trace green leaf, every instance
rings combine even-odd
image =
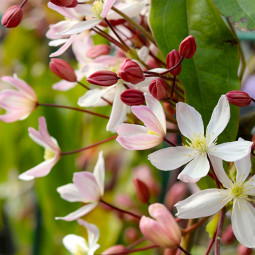
[[[150,16],[150,22],[156,41],[163,56],[166,57],[169,52],[174,49],[178,49],[180,42],[189,35],[194,35],[197,45],[197,51],[192,59],[185,59],[182,64],[182,71],[179,77],[184,86],[186,93],[186,102],[196,108],[201,114],[203,118],[205,126],[208,124],[213,110],[217,103],[220,96],[231,90],[238,90],[240,86],[237,74],[239,64],[238,45],[231,43],[235,38],[224,22],[211,0],[161,0],[163,1],[152,0],[152,4]],[[235,140],[238,126],[238,109],[233,108],[231,112],[231,119],[226,130],[219,138],[219,142]]]
[[[213,0],[214,3],[223,16],[228,17],[230,17],[231,22],[237,27],[240,29],[245,30],[254,30],[255,28],[255,15],[254,0]]]
[[[215,214],[214,216],[209,222],[206,227],[206,231],[208,232],[210,238],[213,238],[213,236],[216,230],[218,224],[220,213]]]

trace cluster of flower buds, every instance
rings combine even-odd
[[[77,0],[50,0],[50,2],[58,6],[63,7],[72,8],[76,7],[78,3]]]
[[[250,96],[245,92],[241,91],[233,90],[234,91],[229,91],[226,95],[227,98],[230,103],[236,106],[243,107],[249,106],[252,100]]]
[[[7,9],[7,10],[3,16],[1,21],[2,25],[6,27],[7,28],[12,28],[16,27],[21,23],[23,16],[23,11],[22,7],[18,5],[14,5]]]

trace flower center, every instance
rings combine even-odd
[[[74,255],[83,255],[87,254],[85,250],[84,252],[84,249],[78,244],[77,243],[76,248]]]
[[[195,133],[192,138],[189,138],[190,141],[187,141],[187,145],[183,145],[186,147],[192,148],[196,150],[202,154],[205,155],[208,149],[208,141],[206,137],[204,135]]]
[[[244,193],[244,187],[243,183],[236,183],[238,182],[234,183],[232,187],[231,188],[231,192],[232,196],[237,197],[246,197],[246,195]]]
[[[98,0],[94,2],[93,11],[95,15],[99,18],[101,18],[101,14],[103,10],[103,2],[102,0]]]
[[[45,160],[49,160],[53,158],[55,155],[55,153],[51,150],[53,149],[47,148],[45,149],[44,158]]]

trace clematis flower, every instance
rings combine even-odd
[[[249,155],[239,160],[234,162],[236,167],[237,172],[235,181],[230,180],[226,174],[223,168],[222,160],[211,155],[211,160],[216,174],[219,180],[226,189],[209,189],[200,191],[184,200],[179,202],[175,205],[178,211],[177,216],[180,218],[187,219],[203,217],[209,216],[215,214],[231,201],[233,202],[231,219],[233,231],[238,241],[245,246],[251,248],[255,248],[255,208],[249,202],[254,201],[255,191],[255,176],[246,181],[251,168],[250,155]]]
[[[26,118],[36,109],[38,101],[37,97],[33,89],[24,81],[20,79],[15,76],[13,77],[9,76],[5,76],[0,79],[7,82],[16,88],[19,91],[9,89],[1,91],[0,94],[0,106],[7,111],[5,115],[0,115],[0,120],[7,122],[14,122],[18,120],[22,120]]]
[[[185,103],[180,102],[176,104],[176,115],[178,126],[183,136],[185,136],[188,140],[183,146],[171,147],[157,151],[149,155],[149,159],[154,166],[161,170],[173,170],[187,163],[188,163],[184,169],[179,175],[178,178],[185,182],[197,182],[201,177],[206,176],[210,168],[209,162],[207,155],[210,157],[210,155],[215,156],[227,161],[236,161],[246,156],[250,151],[252,143],[248,141],[241,140],[217,145],[216,143],[218,135],[222,133],[229,121],[230,117],[230,107],[227,98],[223,95],[214,109],[209,123],[206,129],[206,133],[204,136],[204,127],[201,115],[192,107]]]
[[[92,224],[89,223],[83,220],[79,219],[78,222],[79,224],[84,226],[86,228],[88,235],[88,242],[82,237],[74,234],[70,234],[64,237],[63,239],[63,243],[64,245],[71,253],[72,254],[76,255],[81,254],[94,255],[95,251],[101,246],[96,242],[98,242],[99,236],[99,231],[96,225]]]
[[[34,141],[45,148],[44,161],[38,165],[31,169],[25,172],[19,176],[19,179],[27,181],[34,179],[34,178],[46,176],[51,170],[56,163],[60,160],[61,156],[61,150],[58,145],[57,140],[52,137],[48,133],[46,121],[44,117],[40,117],[39,120],[39,130],[37,131],[33,128],[29,128],[29,135],[33,141]]]
[[[104,184],[105,170],[104,163],[103,154],[104,153],[100,152],[93,174],[89,172],[84,171],[82,172],[78,172],[74,173],[73,179],[73,183],[67,184],[58,188],[57,190],[60,194],[62,198],[70,202],[82,202],[87,204],[84,206],[64,217],[56,217],[56,219],[61,219],[66,221],[70,221],[75,220],[85,215],[94,209],[97,205],[104,193]]]
[[[132,150],[142,150],[151,148],[158,145],[163,141],[166,134],[166,121],[164,111],[159,101],[149,94],[146,93],[145,96],[147,106],[135,106],[131,107],[132,112],[141,120],[143,121],[145,126],[129,124],[122,124],[117,126],[116,130],[118,134],[118,138],[116,139],[120,144],[122,146],[127,149]]]

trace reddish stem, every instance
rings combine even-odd
[[[213,237],[210,242],[206,252],[205,255],[209,255],[211,249],[215,241],[216,236],[217,232],[217,230],[215,230]]]
[[[104,254],[107,255],[123,255],[132,253],[136,252],[143,251],[155,248],[156,248],[160,247],[156,245],[150,245],[150,246],[139,248],[131,250],[124,251],[122,252],[114,253]]]
[[[26,4],[28,0],[25,0],[21,3],[20,8],[23,8],[25,4]]]
[[[173,143],[165,137],[164,140],[166,142],[171,145],[171,146],[176,147],[176,144]]]

